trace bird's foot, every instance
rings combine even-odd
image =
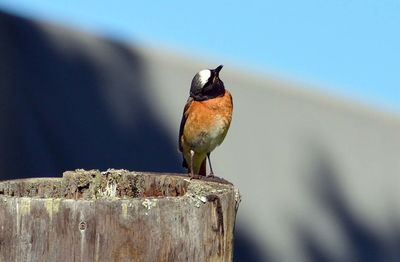
[[[205,177],[210,178],[214,178],[215,176],[213,172],[211,172]]]
[[[199,179],[202,177],[199,175],[197,175],[191,172],[188,173],[189,179],[190,180],[195,179]]]

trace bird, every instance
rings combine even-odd
[[[212,167],[210,157],[211,152],[224,141],[231,123],[233,110],[233,101],[232,96],[225,86],[219,75],[223,65],[219,65],[216,69],[204,69],[195,74],[191,83],[189,97],[184,107],[183,113],[179,130],[179,150],[182,154],[183,158],[182,166],[188,169],[189,178],[196,178],[207,177],[206,168],[206,161],[208,160],[210,171],[209,177],[213,177],[214,173]]]

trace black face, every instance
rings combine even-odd
[[[205,84],[201,81],[201,77],[199,73],[196,74],[191,83],[190,96],[195,99],[193,100],[202,101],[224,95],[225,91],[224,84],[219,77],[219,73],[223,66],[221,65],[214,69],[210,69],[210,76]]]

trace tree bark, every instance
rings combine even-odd
[[[238,191],[232,184],[223,180],[213,181],[189,179],[185,176],[174,174],[157,174],[130,172],[125,170],[110,170],[103,172],[95,170],[77,170],[65,172],[62,178],[41,178],[14,180],[0,182],[0,261],[144,261],[232,261],[235,218],[240,198]]]

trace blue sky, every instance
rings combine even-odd
[[[58,22],[124,40],[145,42],[199,55],[224,59],[234,62],[236,66],[251,66],[265,72],[304,82],[315,83],[318,87],[343,96],[347,96],[386,109],[400,112],[400,0],[338,0],[332,1],[310,0],[296,1],[292,0],[270,1],[139,1],[63,0],[52,1],[38,0],[1,0],[0,7],[24,15]]]

